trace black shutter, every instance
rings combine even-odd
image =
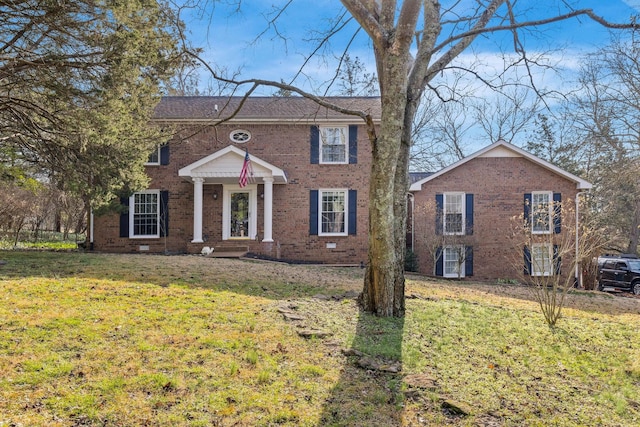
[[[348,145],[349,164],[357,164],[357,135],[358,125],[349,125]]]
[[[561,273],[561,258],[559,254],[559,246],[557,245],[553,245],[553,258],[554,274],[556,275],[560,275]]]
[[[436,250],[435,271],[435,275],[441,277],[443,276],[444,267],[443,252],[443,248],[439,246]]]
[[[525,228],[530,227],[531,221],[530,215],[531,215],[532,194],[530,193],[525,193],[524,196],[524,220]]]
[[[348,197],[348,235],[356,235],[357,227],[357,190],[349,190]]]
[[[168,165],[169,163],[170,149],[168,144],[167,144],[160,146],[160,164],[163,165]]]
[[[524,275],[526,276],[530,276],[531,274],[531,267],[532,269],[531,262],[531,254],[529,249],[526,245],[523,250],[524,256]]]
[[[120,214],[120,232],[119,236],[129,238],[129,197],[121,197],[120,202],[122,206],[122,210]]]
[[[159,223],[160,229],[160,237],[167,237],[169,234],[169,217],[168,206],[169,192],[165,190],[160,192],[160,225]]]
[[[310,228],[309,235],[318,235],[318,204],[319,190],[310,190],[310,207],[309,224]]]
[[[436,194],[435,199],[436,197],[436,211],[435,216],[436,214],[435,233],[437,235],[443,235],[443,219],[444,209],[443,194]]]
[[[319,127],[317,126],[311,126],[310,131],[310,164],[319,164],[319,156],[320,144]]]
[[[465,249],[465,276],[473,276],[473,247],[471,246],[466,246]]]
[[[465,229],[465,235],[473,235],[474,213],[474,194],[466,194],[465,209],[465,222],[466,220]]]
[[[553,193],[553,215],[554,233],[557,234],[561,233],[561,193]]]

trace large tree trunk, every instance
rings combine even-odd
[[[404,154],[402,141],[405,125],[407,59],[401,55],[396,55],[387,52],[382,61],[384,65],[380,74],[382,111],[381,127],[377,137],[372,143],[372,160],[369,202],[369,255],[361,302],[363,310],[380,316],[403,316],[405,307],[404,294],[404,249],[406,237],[406,207],[408,148]]]

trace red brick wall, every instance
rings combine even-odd
[[[524,194],[534,191],[551,191],[561,193],[563,206],[573,206],[576,194],[576,184],[523,158],[476,158],[424,184],[421,191],[415,193],[414,250],[418,260],[420,272],[426,274],[434,274],[433,258],[427,248],[435,233],[435,211],[425,212],[427,206],[435,206],[435,193],[454,192],[474,193],[474,220],[473,235],[461,237],[461,243],[473,246],[473,279],[479,280],[496,279],[517,279],[524,268],[522,249],[514,248],[514,239],[510,237],[512,233],[512,218],[516,218],[523,214]],[[572,226],[575,222],[574,215],[564,215],[562,219],[563,225]],[[569,262],[563,262],[562,274],[574,275],[566,266]]]
[[[170,163],[166,166],[148,166],[147,171],[151,179],[149,189],[169,190],[169,237],[156,239],[132,239],[119,237],[119,216],[107,215],[95,218],[94,248],[99,251],[116,252],[138,252],[141,245],[149,245],[149,252],[199,253],[203,246],[219,247],[224,245],[249,246],[251,251],[268,256],[294,260],[358,264],[366,260],[368,231],[368,179],[371,159],[370,148],[365,128],[358,127],[358,149],[357,164],[337,165],[310,164],[310,126],[305,124],[265,124],[255,125],[241,124],[205,128],[182,141],[177,139],[170,144]],[[229,132],[239,128],[249,130],[252,136],[249,142],[235,145],[242,149],[247,148],[250,154],[284,170],[288,180],[288,184],[273,184],[273,244],[259,241],[222,241],[222,185],[205,185],[203,195],[203,236],[206,241],[202,244],[190,244],[193,237],[193,184],[177,176],[180,169],[233,143],[229,139]],[[343,188],[357,190],[357,235],[335,237],[309,236],[310,191],[321,188]],[[263,200],[258,197],[258,237],[263,237]],[[194,128],[184,130],[183,135],[192,135]],[[336,249],[327,249],[327,243],[336,243]],[[219,196],[217,200],[212,199],[215,190]],[[258,194],[262,193],[262,185],[258,186]]]

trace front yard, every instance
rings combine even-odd
[[[122,255],[4,251],[0,253],[0,411],[0,426],[323,426],[327,425],[362,426],[492,426],[581,425],[632,426],[640,423],[640,300],[592,292],[572,293],[557,329],[549,329],[526,287],[448,282],[410,276],[407,288],[407,316],[403,319],[380,319],[359,313],[353,296],[362,286],[362,270],[184,256]]]

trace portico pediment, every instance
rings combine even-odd
[[[239,148],[230,145],[195,162],[180,169],[178,175],[190,180],[193,178],[202,178],[209,183],[221,183],[234,181],[237,182],[245,159],[245,151]],[[286,173],[283,170],[249,153],[253,172],[253,178],[258,182],[262,181],[262,178],[272,178],[274,184],[282,184],[287,183]]]

